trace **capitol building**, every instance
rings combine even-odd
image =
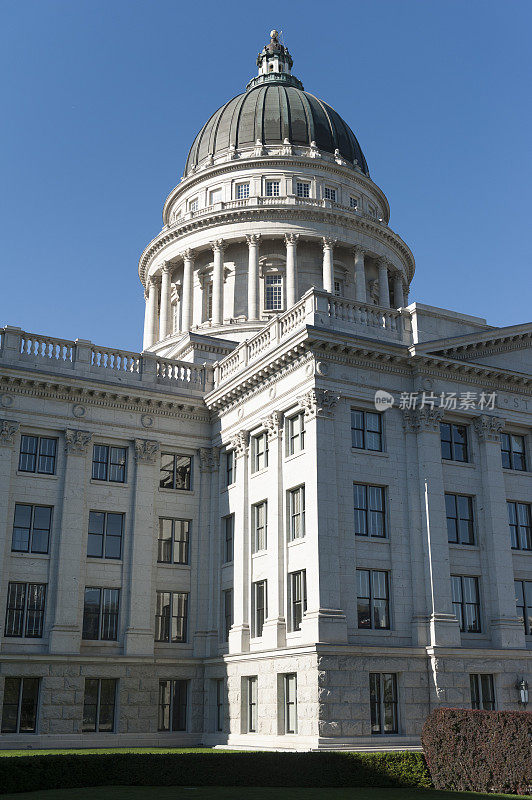
[[[418,746],[423,721],[435,706],[520,710],[532,677],[532,549],[531,324],[494,327],[481,318],[412,301],[408,294],[416,265],[410,248],[389,225],[390,208],[349,125],[333,108],[304,89],[292,70],[292,57],[274,30],[244,91],[216,110],[192,142],[183,177],[164,202],[162,228],[140,256],[138,272],[146,300],[142,353],[49,337],[8,325],[0,330],[0,612],[3,625],[0,655],[1,748],[157,746],[209,746],[268,749],[398,749]]]

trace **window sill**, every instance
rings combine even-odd
[[[521,475],[530,477],[532,475],[532,471],[528,470],[518,470],[509,468],[505,468],[503,467],[502,469],[503,473],[511,475]]]
[[[519,555],[523,555],[528,556],[532,555],[532,549],[512,548],[511,549],[512,554]]]
[[[442,459],[442,464],[453,466],[465,467],[467,468],[474,469],[476,468],[476,464],[470,461],[466,462],[459,461],[450,459]]]
[[[449,542],[449,549],[455,549],[461,551],[465,550],[469,551],[478,552],[480,551],[480,546],[478,545],[463,544],[455,542]]]
[[[34,478],[36,477],[41,479],[58,480],[59,476],[56,474],[49,474],[17,470],[15,475],[22,477],[29,477]]]
[[[97,647],[114,648],[118,648],[120,644],[118,640],[87,640],[81,639],[81,647]]]
[[[306,539],[306,536],[301,536],[287,542],[287,547],[290,548],[300,545],[304,543]]]
[[[168,569],[169,568],[173,569],[177,568],[181,570],[190,570],[190,564],[180,564],[176,563],[176,564],[165,562],[156,562],[157,568],[164,568]]]
[[[363,448],[351,447],[352,453],[363,454],[374,456],[389,458],[390,454],[386,451],[371,450],[367,448]]]
[[[110,558],[91,556],[87,555],[87,563],[95,563],[99,564],[104,563],[110,563],[119,565],[123,565],[123,558]]]
[[[106,480],[99,480],[91,478],[90,483],[91,485],[100,486],[106,486],[120,488],[130,488],[127,482],[112,481]]]
[[[265,467],[260,470],[251,473],[251,478],[253,479],[254,477],[261,476],[267,473],[268,471],[268,467]]]
[[[174,489],[162,487],[159,487],[159,492],[167,494],[170,494],[183,493],[187,495],[193,495],[195,494],[195,490],[180,489]]]
[[[287,462],[297,458],[305,454],[305,450],[303,449],[295,453],[288,455],[285,456],[285,462]]]
[[[390,538],[386,536],[382,537],[372,536],[367,536],[360,534],[355,534],[355,541],[360,542],[358,541],[377,542],[383,544],[385,543],[390,544]]]
[[[234,562],[232,559],[231,561],[227,561],[222,563],[222,568],[231,567],[233,567],[234,563]]]
[[[261,558],[266,556],[268,552],[266,548],[251,554],[252,559]]]
[[[40,553],[35,553],[24,551],[11,551],[11,556],[18,558],[29,558],[41,560],[50,560],[50,554]]]
[[[357,634],[363,635],[378,636],[383,636],[381,635],[389,636],[396,635],[398,632],[391,628],[387,629],[359,628],[358,627],[353,630]]]

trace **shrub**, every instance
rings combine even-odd
[[[165,754],[137,754],[131,753],[42,755],[6,757],[0,759],[0,793],[39,791],[60,788],[76,788],[109,785],[136,786],[186,786],[343,787],[429,787],[431,783],[422,754],[409,752],[360,754],[352,753],[303,753],[255,752],[227,753],[220,751],[206,751],[202,753]]]
[[[453,709],[444,708],[433,711],[427,719],[422,730],[422,742],[427,765],[436,788],[458,791],[493,792],[521,794],[530,794],[532,790],[532,712],[505,712]]]

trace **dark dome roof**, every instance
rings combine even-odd
[[[369,174],[367,164],[359,144],[351,129],[335,110],[322,101],[295,85],[283,85],[281,76],[269,82],[267,76],[266,81],[249,87],[247,91],[235,97],[215,112],[195,138],[186,162],[185,175],[210,154],[214,156],[233,145],[237,148],[252,147],[258,140],[265,145],[281,144],[286,138],[291,144],[298,146],[309,146],[313,141],[318,148],[332,154],[338,150],[343,158],[352,163],[356,160],[363,173]],[[293,83],[300,83],[290,75],[285,77],[292,79]]]

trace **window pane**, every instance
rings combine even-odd
[[[85,683],[84,702],[82,724],[82,731],[95,732],[97,729],[97,716],[98,694],[98,679],[90,679],[86,678]]]
[[[108,446],[102,445],[94,445],[93,452],[92,478],[96,480],[107,480],[108,468],[108,460],[109,450]]]
[[[187,490],[190,489],[191,459],[192,458],[185,456],[175,456],[176,466],[176,484],[175,489],[183,489]]]
[[[39,678],[24,678],[22,682],[22,694],[20,712],[19,732],[23,733],[34,733],[36,730],[39,683]]]
[[[158,731],[168,731],[170,727],[170,681],[159,681],[159,688]]]
[[[19,462],[19,471],[25,471],[34,472],[36,468],[36,464],[38,445],[38,437],[23,435],[21,438],[21,448]]]
[[[173,483],[174,456],[171,454],[163,454],[161,456],[160,487],[163,488],[174,488]]]
[[[85,588],[84,607],[83,628],[82,639],[95,640],[99,639],[99,625],[100,603],[100,588]]]
[[[120,482],[125,482],[126,448],[110,447],[109,481]]]
[[[54,474],[55,470],[56,439],[48,438],[40,438],[38,467],[37,468],[39,473],[44,474]]]
[[[98,730],[104,732],[112,732],[114,729],[114,710],[115,704],[116,682],[114,679],[100,679],[100,700],[99,719]]]

